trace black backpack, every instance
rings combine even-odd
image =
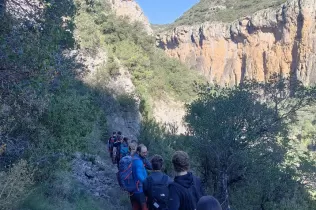
[[[154,182],[153,178],[150,175],[148,178],[148,194],[149,192],[148,201],[148,205],[149,209],[153,209],[162,210],[168,209],[167,205],[168,203],[169,193],[168,184],[169,178],[167,175],[163,175],[163,176],[162,180],[158,182]]]
[[[185,205],[184,205],[186,209],[182,209],[185,210],[190,210],[194,209],[195,210],[197,206],[197,204],[199,200],[203,195],[199,191],[197,188],[197,181],[195,176],[193,176],[193,180],[191,184],[190,188],[186,188],[179,184],[175,182],[172,183],[173,185],[178,187],[181,191],[185,193]]]

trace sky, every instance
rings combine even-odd
[[[147,17],[152,24],[163,24],[172,23],[186,11],[199,1],[200,0],[136,0],[141,7]]]

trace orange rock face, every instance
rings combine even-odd
[[[316,83],[316,0],[293,0],[288,2],[276,9],[268,9],[260,11],[249,17],[245,17],[231,23],[207,22],[198,26],[182,26],[174,29],[173,32],[167,32],[157,35],[157,46],[165,50],[168,55],[179,59],[193,69],[197,69],[206,76],[208,80],[223,85],[236,85],[246,78],[264,81],[273,73],[279,73],[285,75],[292,74],[302,81],[307,85],[312,83]]]

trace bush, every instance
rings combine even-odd
[[[119,104],[123,109],[125,111],[132,111],[130,112],[136,111],[137,107],[137,102],[134,95],[132,94],[122,94],[117,97],[117,100]]]
[[[28,165],[28,164],[25,160],[21,160],[16,164],[12,165],[7,172],[0,172],[0,209],[5,210],[15,209],[16,206],[24,199],[25,199],[30,192],[30,188],[33,184],[33,179],[34,169]]]
[[[52,98],[52,100],[47,111],[43,117],[43,123],[54,137],[54,140],[46,142],[49,147],[55,151],[67,152],[71,152],[85,149],[88,142],[84,141],[84,138],[91,132],[94,125],[96,119],[96,115],[98,111],[97,108],[93,102],[93,95],[89,94],[89,92],[81,94],[73,89],[65,89],[64,91]]]

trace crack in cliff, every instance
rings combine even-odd
[[[263,57],[263,63],[264,75],[264,79],[266,82],[269,76],[268,73],[267,61],[268,62],[267,56],[267,52],[265,50],[262,55]]]
[[[304,16],[302,12],[302,0],[298,0],[298,4],[299,12],[297,16],[297,25],[296,36],[295,36],[293,45],[292,50],[292,61],[290,67],[290,77],[291,77],[290,81],[290,85],[292,94],[294,94],[294,92],[296,88],[296,84],[298,80],[298,67],[300,60],[300,51],[299,53],[300,47],[300,43],[302,39],[303,28],[304,24]]]
[[[242,57],[241,73],[240,83],[242,84],[244,81],[246,76],[247,66],[246,68],[247,62],[247,55],[245,54],[243,54]]]

